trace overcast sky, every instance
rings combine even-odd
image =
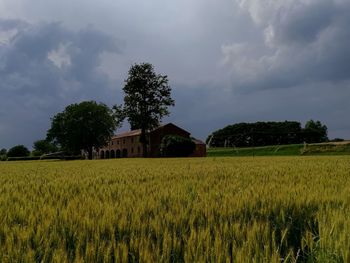
[[[0,0],[0,148],[22,143],[31,148],[33,141],[44,138],[50,125],[50,119],[54,114],[63,110],[68,104],[85,100],[95,100],[111,106],[123,101],[122,86],[128,70],[133,63],[151,62],[158,73],[168,75],[176,104],[166,121],[170,121],[190,131],[193,136],[203,139],[214,130],[238,122],[297,120],[303,123],[310,119],[319,120],[328,126],[330,137],[350,138],[350,0],[147,0]]]

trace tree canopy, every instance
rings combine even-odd
[[[272,145],[293,144],[297,144],[305,142],[310,143],[314,143],[326,141],[328,140],[327,135],[327,127],[319,122],[320,121],[315,122],[311,120],[310,122],[306,123],[305,128],[302,128],[300,122],[293,121],[275,122],[238,123],[237,124],[229,125],[222,129],[216,131],[207,137],[207,143],[214,147],[242,147],[261,146]]]
[[[128,73],[128,77],[125,81],[125,85],[123,89],[125,95],[124,98],[124,104],[123,111],[125,116],[130,124],[131,129],[141,129],[140,141],[143,146],[143,152],[145,158],[147,155],[147,144],[148,144],[146,132],[159,126],[161,119],[165,116],[169,115],[169,106],[174,106],[174,101],[171,97],[171,88],[168,83],[168,79],[166,75],[161,75],[156,73],[152,64],[146,63],[139,64],[136,64],[131,67]]]
[[[328,140],[328,135],[327,137],[328,130],[326,125],[321,125],[323,124],[319,121],[310,120],[305,124],[304,135],[305,141],[315,143],[323,142]]]
[[[7,157],[25,157],[30,155],[30,151],[23,145],[17,145],[9,149],[7,153]]]
[[[64,111],[55,115],[52,119],[51,127],[47,133],[47,140],[56,144],[59,144],[63,149],[72,153],[79,153],[81,149],[87,151],[90,159],[92,159],[92,154],[93,148],[99,148],[105,146],[120,123],[116,118],[112,110],[103,103],[97,103],[94,101],[85,101],[78,104],[72,104],[66,107]]]

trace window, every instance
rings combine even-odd
[[[123,144],[125,144],[125,139],[123,139]]]
[[[112,141],[111,144],[112,145],[115,143]]]
[[[132,154],[134,151],[132,146],[131,151]]]
[[[117,145],[119,145],[119,140],[117,140]]]
[[[132,136],[131,141],[132,144],[134,142],[134,138]]]
[[[137,149],[138,153],[140,153],[140,146],[138,146]]]

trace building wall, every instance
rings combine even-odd
[[[96,158],[100,159],[113,158],[124,158],[128,157],[130,158],[143,157],[143,151],[142,144],[139,142],[140,138],[140,134],[136,134],[138,135],[118,136],[114,137],[108,144],[108,145],[100,149],[96,153]],[[186,138],[190,138],[190,133],[170,123],[166,125],[160,127],[152,131],[148,136],[149,144],[148,149],[148,153],[149,157],[160,157],[160,150],[161,142],[164,136],[169,135],[176,135],[181,136]],[[196,146],[195,151],[190,157],[202,157],[206,156],[206,145],[203,143],[199,143],[196,140]]]
[[[206,157],[207,153],[206,152],[206,146],[203,142],[203,144],[200,144],[196,143],[196,147],[194,152],[189,156],[192,157]]]
[[[134,135],[136,136],[131,136],[119,138],[113,138],[106,147],[103,148],[99,150],[99,153],[98,158],[102,159],[109,158],[116,158],[127,157],[131,158],[142,157],[142,145],[139,141],[139,135]]]

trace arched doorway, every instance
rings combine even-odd
[[[110,152],[107,150],[105,153],[105,158],[108,159],[110,158]]]
[[[118,148],[116,151],[116,158],[121,158],[121,152]]]
[[[106,152],[102,151],[100,153],[100,158],[103,159],[105,158],[105,153]]]
[[[122,157],[124,158],[128,157],[128,154],[127,149],[123,149],[122,152]]]
[[[115,151],[113,150],[111,150],[110,155],[111,158],[115,158]]]

